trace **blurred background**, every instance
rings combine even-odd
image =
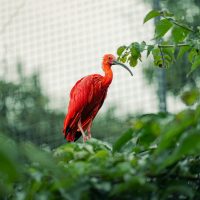
[[[128,0],[124,1],[118,0],[44,0],[40,1],[30,0],[0,0],[0,119],[0,132],[8,135],[18,141],[29,140],[39,145],[45,144],[54,147],[66,142],[63,138],[62,131],[63,122],[69,100],[70,90],[79,78],[89,74],[96,73],[102,74],[101,65],[103,55],[108,53],[116,54],[118,46],[129,44],[134,41],[152,43],[154,32],[154,21],[143,24],[143,17],[152,9],[167,9],[184,19],[189,24],[195,26],[199,24],[200,0],[159,0]],[[176,112],[185,107],[180,100],[180,95],[185,89],[197,87],[199,71],[186,80],[186,75],[189,69],[187,59],[175,63],[168,69],[156,69],[149,58],[131,69],[134,74],[133,78],[124,70],[119,67],[113,67],[114,78],[109,90],[107,98],[93,125],[93,136],[100,139],[111,142],[128,128],[130,119],[139,114],[161,112]]]

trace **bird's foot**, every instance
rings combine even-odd
[[[89,138],[90,140],[90,137],[85,135],[83,137],[83,142],[86,142]]]

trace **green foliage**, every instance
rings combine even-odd
[[[52,146],[45,146],[40,149],[30,142],[18,143],[13,140],[22,135],[30,134],[40,138],[41,143],[47,142],[52,145],[46,136],[47,131],[49,138],[54,138],[53,134],[62,134],[57,132],[60,128],[56,127],[63,119],[63,114],[48,110],[48,100],[42,93],[37,74],[25,79],[19,66],[19,73],[20,79],[19,83],[12,83],[5,81],[0,82],[1,97],[0,106],[0,151],[0,199],[67,199],[71,200],[88,199],[152,199],[156,200],[163,199],[200,199],[200,117],[199,90],[195,88],[182,94],[182,102],[191,107],[176,114],[163,113],[142,115],[128,120],[131,126],[126,128],[122,127],[126,120],[121,121],[115,118],[112,111],[107,113],[102,121],[102,128],[96,128],[99,132],[99,136],[107,130],[106,121],[114,119],[114,124],[119,123],[112,131],[114,135],[117,129],[123,130],[127,129],[112,145],[93,138],[85,143],[68,143],[52,150]],[[153,55],[155,65],[162,67],[170,66],[178,57],[183,58],[188,53],[187,59],[191,64],[190,69],[191,73],[198,68],[199,58],[199,36],[188,26],[178,22],[172,14],[166,11],[151,11],[145,18],[144,22],[159,16],[161,17],[156,30],[157,44],[148,45],[144,42],[134,42],[127,46],[122,46],[117,50],[120,62],[127,62],[134,67],[141,59],[143,51],[147,51],[147,55]],[[167,31],[170,35],[170,39],[157,42],[166,36]],[[56,118],[56,125],[50,120]],[[163,26],[167,21],[168,27]],[[37,121],[44,122],[37,125]],[[175,45],[169,42],[173,41]],[[185,30],[180,33],[181,29]]]
[[[145,23],[151,19],[161,15],[160,12],[157,11],[157,10],[153,10],[149,12],[145,17],[143,23]]]
[[[161,10],[159,16],[154,16],[156,23],[159,21],[159,17],[161,20],[167,18],[173,23],[173,27],[169,30],[165,36],[155,43],[160,44],[163,40],[168,42],[168,45],[172,45],[175,50],[174,51],[175,61],[171,62],[167,70],[165,70],[166,78],[166,91],[175,96],[179,95],[185,88],[193,88],[199,86],[199,77],[200,71],[198,59],[196,60],[194,65],[194,59],[191,63],[188,58],[188,55],[192,49],[199,49],[198,45],[199,43],[199,33],[200,11],[200,1],[193,0],[187,1],[189,0],[170,0],[166,1],[164,0],[160,0],[158,3]],[[152,64],[148,64],[143,70],[146,78],[149,83],[157,83],[156,74],[157,68],[152,68]],[[152,7],[155,7],[155,0],[145,0],[146,2],[150,2]],[[162,12],[166,12],[166,8],[168,13],[173,13],[176,15],[162,15]],[[175,79],[172,77],[176,77]]]
[[[166,19],[164,19],[160,20],[156,25],[155,30],[155,38],[158,39],[162,37],[172,28],[173,24],[170,20]]]
[[[117,55],[119,56],[123,53],[126,48],[125,44],[124,46],[119,47],[117,51]]]
[[[156,17],[159,17],[156,23],[155,28],[155,35],[154,33],[155,44],[151,44],[149,45],[144,42],[140,43],[136,42],[131,43],[128,47],[124,45],[118,48],[117,53],[119,57],[117,59],[124,63],[128,62],[130,66],[135,67],[140,59],[141,62],[141,53],[146,50],[147,52],[147,58],[151,53],[153,56],[155,65],[161,67],[167,67],[173,64],[174,60],[174,53],[177,52],[177,47],[179,52],[178,57],[179,59],[183,56],[185,52],[189,52],[189,61],[192,65],[189,75],[191,73],[200,66],[200,34],[199,30],[195,30],[175,17],[175,16],[167,11],[160,11],[152,10],[146,15],[144,19],[144,23]],[[168,31],[169,33],[167,37]],[[181,49],[184,48],[184,50]]]
[[[6,136],[0,135],[0,159],[2,162],[0,166],[0,199],[71,199],[75,200],[84,199],[133,199],[176,199],[200,199],[200,134],[199,130],[200,120],[200,105],[197,105],[195,109],[188,109],[174,115],[161,113],[143,115],[133,118],[130,129],[126,132],[112,145],[93,138],[85,143],[67,143],[53,150],[46,147],[42,150],[30,143],[20,143],[18,144]],[[189,94],[186,98],[191,98]]]
[[[190,32],[186,29],[182,27],[178,26],[174,26],[172,30],[172,41],[173,39],[174,43],[178,43],[177,44],[184,41],[184,40],[187,36],[189,33]]]
[[[125,144],[132,138],[133,133],[132,129],[127,130],[114,144],[113,147],[113,152],[119,151],[124,145]]]
[[[34,74],[29,77],[25,77],[23,73],[23,66],[18,62],[18,74],[19,78],[15,83],[4,80],[0,80],[0,132],[2,132],[16,140],[29,140],[39,145],[46,143],[53,147],[55,145],[62,144],[63,138],[61,134],[64,115],[62,112],[48,109],[48,99],[43,93],[40,83],[38,74]]]
[[[196,55],[194,59],[194,61],[192,61],[192,65],[190,73],[191,73],[195,70],[198,69],[196,68],[200,66],[200,55]]]
[[[116,108],[114,107],[110,107],[105,113],[101,113],[95,118],[92,126],[92,130],[91,130],[94,136],[99,139],[109,141],[107,142],[113,143],[124,130],[128,129],[128,117],[118,118],[116,112]]]
[[[181,96],[182,101],[188,106],[192,106],[193,105],[197,102],[199,101],[199,95],[200,97],[199,89],[196,88],[192,88],[194,89],[184,92]]]
[[[126,47],[124,44],[124,46],[120,46],[117,51],[118,56],[118,60],[124,63],[127,62],[128,62],[130,66],[135,67],[137,64],[139,59],[140,62],[141,60],[141,54],[144,50],[146,46],[146,44],[144,41],[140,43],[136,42],[131,43],[130,45]]]
[[[195,12],[191,12],[190,16],[192,20],[189,20],[189,15],[184,17],[187,10],[186,4],[187,4],[185,0],[171,1],[161,1],[161,6],[165,9],[160,11],[156,10],[151,10],[144,18],[144,23],[156,18],[155,23],[155,32],[153,37],[155,42],[152,44],[148,44],[144,41],[141,43],[133,42],[129,45],[124,45],[118,48],[117,52],[118,54],[118,58],[121,62],[125,63],[127,62],[130,66],[135,67],[142,59],[143,54],[142,53],[146,51],[147,57],[153,58],[153,65],[164,68],[169,68],[166,71],[166,89],[174,95],[178,95],[185,86],[190,88],[197,87],[198,83],[198,79],[200,71],[200,39],[199,16],[196,14],[200,11],[199,7],[200,5],[197,1],[191,3],[191,9]],[[156,75],[156,68],[151,68],[152,64],[150,64],[149,67],[145,67],[143,70],[149,83],[157,82]],[[169,11],[166,10],[166,6],[171,10]],[[172,10],[176,15],[171,14]],[[176,76],[176,79],[172,78]]]

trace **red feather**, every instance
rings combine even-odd
[[[64,127],[63,132],[67,140],[71,142],[77,140],[81,135],[80,131],[78,129],[78,122],[80,118],[81,120],[82,127],[84,131],[87,129],[89,124],[94,118],[101,107],[105,99],[107,92],[108,86],[103,85],[103,76],[97,74],[93,74],[85,77],[79,80],[72,89],[70,93],[70,100],[68,108],[68,113],[64,121]]]

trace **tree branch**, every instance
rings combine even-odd
[[[172,20],[173,23],[178,26],[182,28],[191,32],[195,33],[195,31],[194,30],[190,28],[180,24],[174,20]]]
[[[188,27],[178,23],[178,22],[171,18],[168,18],[163,16],[163,18],[164,18],[170,21],[174,24],[182,28],[191,32],[195,33],[196,32],[192,29]]]
[[[158,48],[168,48],[181,47],[187,47],[191,45],[184,43],[186,44],[182,44],[170,45],[162,45],[160,44],[159,43]]]

